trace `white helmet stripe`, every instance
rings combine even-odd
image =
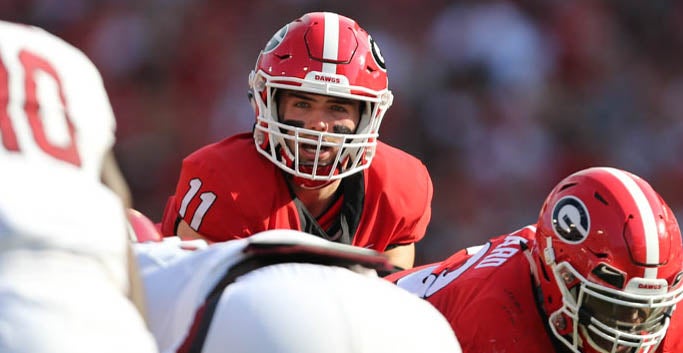
[[[644,227],[643,232],[645,237],[646,251],[646,261],[648,264],[659,263],[659,242],[655,216],[649,202],[641,189],[631,177],[619,170],[612,168],[603,168],[616,177],[626,188],[629,193],[633,198],[637,208]],[[657,267],[645,268],[644,278],[657,278]]]
[[[334,60],[338,60],[339,34],[339,26],[340,20],[338,15],[334,13],[326,12],[324,14],[325,21],[324,26],[325,31],[324,38],[323,59]],[[322,66],[322,72],[327,73],[336,74],[337,64],[324,62]]]

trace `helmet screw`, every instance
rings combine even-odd
[[[257,144],[259,144],[259,145],[263,143],[265,139],[264,138],[264,133],[260,131],[257,131],[254,135]]]
[[[560,315],[556,315],[552,320],[553,327],[554,326],[555,326],[557,330],[561,331],[566,329],[566,322],[565,318]]]
[[[566,270],[561,272],[561,277],[563,281],[567,284],[571,284],[575,280],[575,276]]]

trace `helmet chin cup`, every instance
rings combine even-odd
[[[317,174],[324,175],[338,175],[340,169],[336,168],[333,173],[332,166],[328,165],[329,166],[320,167],[317,171],[313,171],[312,166],[300,166],[298,170],[302,173],[300,174],[293,174],[291,178],[292,183],[297,186],[302,188],[311,190],[320,189],[332,183],[337,179],[329,177],[331,178],[317,179],[311,178],[308,176]],[[291,166],[293,165],[294,161],[288,157],[288,153],[283,151],[281,154],[281,159],[286,165]]]
[[[296,176],[292,176],[292,183],[299,187],[304,189],[313,190],[320,189],[329,185],[335,181],[333,180],[316,180],[308,179],[304,177]]]

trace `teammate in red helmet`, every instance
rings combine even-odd
[[[562,181],[551,191],[541,210],[537,224],[493,239],[479,248],[459,251],[446,261],[390,275],[389,279],[430,302],[445,315],[461,341],[463,352],[547,353],[552,352],[598,353],[670,353],[683,352],[683,330],[680,311],[674,309],[682,297],[683,257],[680,229],[672,211],[648,183],[636,175],[613,168],[590,168],[573,174]]]

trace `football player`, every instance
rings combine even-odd
[[[150,327],[162,352],[245,353],[275,352],[282,353],[374,353],[378,352],[411,353],[435,352],[456,353],[461,351],[453,332],[444,317],[426,302],[378,277],[375,269],[386,270],[391,267],[384,256],[375,251],[331,242],[295,230],[270,230],[242,239],[214,244],[196,251],[183,250],[176,237],[164,238],[163,242],[140,243],[135,245],[147,292]]]
[[[40,28],[0,21],[0,352],[58,352],[156,352],[155,342],[131,299],[140,298],[128,242],[123,201],[130,203],[126,185],[111,154],[115,124],[111,108],[98,71],[90,60],[79,50]],[[102,181],[108,182],[112,189],[105,186]],[[117,195],[111,190],[124,191]]]
[[[20,24],[4,22],[0,23],[2,28],[2,47],[0,51],[0,157],[24,158],[49,164],[61,164],[68,165],[105,183],[120,196],[126,207],[131,207],[130,191],[115,159],[112,148],[115,141],[116,122],[99,72],[88,58],[79,50],[39,28]]]
[[[249,77],[249,94],[256,118],[253,130],[201,148],[184,159],[175,193],[167,203],[162,222],[162,231],[165,236],[178,235],[184,239],[200,238],[213,242],[247,237],[267,229],[297,229],[336,242],[374,249],[385,253],[396,266],[410,268],[414,262],[414,244],[423,237],[431,215],[432,183],[426,167],[416,158],[378,140],[379,126],[394,97],[388,87],[387,70],[377,42],[352,19],[330,12],[307,13],[278,30],[263,48]]]
[[[444,314],[460,339],[464,352],[545,353],[549,352],[602,353],[666,353],[683,352],[683,330],[680,326],[680,311],[674,309],[682,296],[683,256],[680,230],[674,215],[663,199],[640,177],[618,169],[597,167],[580,171],[564,179],[552,190],[542,207],[537,223],[509,234],[497,237],[480,247],[459,251],[445,261],[390,275],[388,279],[427,300]]]

